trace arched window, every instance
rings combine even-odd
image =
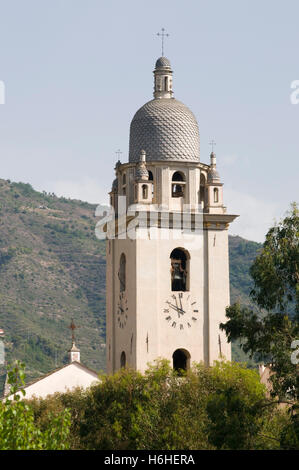
[[[180,374],[184,373],[183,372],[188,370],[190,366],[190,354],[187,350],[183,349],[177,349],[173,354],[173,369],[177,371]]]
[[[149,181],[153,182],[152,183],[152,200],[154,200],[154,179],[152,171],[148,170],[149,177]]]
[[[120,259],[119,274],[118,272],[120,284],[120,292],[122,292],[126,290],[126,258],[124,253],[122,253]]]
[[[122,195],[126,195],[126,173],[123,173],[122,180]]]
[[[171,260],[171,291],[188,291],[188,272],[187,270],[189,259],[187,252],[181,248],[177,248],[172,251],[170,256]]]
[[[126,355],[124,351],[121,353],[120,360],[120,366],[121,368],[125,368],[126,366]]]
[[[146,185],[142,185],[142,198],[144,199],[148,199],[148,186]]]
[[[219,201],[219,193],[218,188],[214,188],[214,203],[218,203]]]
[[[173,174],[172,179],[172,197],[182,197],[184,196],[185,182],[185,175],[182,173],[178,171],[177,171]]]
[[[164,90],[167,91],[168,91],[168,77],[165,77],[164,80]]]
[[[204,174],[202,173],[201,172],[200,179],[200,202],[205,202],[205,189],[206,179]]]
[[[172,181],[185,181],[185,177],[184,174],[178,171],[177,171],[173,174],[172,179]]]

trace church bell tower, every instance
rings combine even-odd
[[[106,342],[107,372],[112,374],[122,367],[128,367],[143,371],[157,358],[167,358],[175,369],[188,369],[193,362],[203,362],[209,365],[221,357],[231,360],[231,351],[224,332],[219,329],[219,324],[225,321],[225,311],[229,301],[228,226],[237,216],[228,214],[223,203],[223,186],[216,168],[216,155],[211,152],[209,165],[200,161],[198,124],[194,115],[184,104],[173,97],[171,64],[166,57],[160,57],[156,63],[154,73],[154,99],[148,102],[137,111],[131,123],[128,162],[115,164],[116,175],[110,195],[113,216],[107,225],[106,253],[107,257],[106,278]]]

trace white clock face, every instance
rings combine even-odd
[[[198,316],[199,312],[197,302],[193,300],[189,292],[178,292],[172,294],[169,300],[166,300],[165,305],[163,312],[165,319],[172,328],[182,331],[190,329],[194,325],[198,323]]]
[[[128,317],[128,302],[124,292],[121,292],[119,296],[118,304],[117,309],[117,318],[118,326],[123,329],[126,325]]]

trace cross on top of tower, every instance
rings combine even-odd
[[[169,37],[169,34],[167,33],[165,33],[165,28],[163,28],[162,27],[161,32],[160,34],[158,31],[157,36],[161,36],[162,46],[162,58],[164,55],[164,39],[165,37]]]
[[[115,150],[115,155],[116,155],[115,159],[118,161],[120,161],[121,156],[123,152],[119,149],[116,151]]]
[[[212,139],[210,143],[208,144],[212,146],[212,153],[214,151],[214,147],[216,144],[216,142]]]

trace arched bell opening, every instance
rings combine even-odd
[[[120,362],[120,366],[121,368],[125,368],[126,366],[126,355],[124,351],[121,353]]]
[[[188,275],[189,269],[189,264],[190,258],[189,253],[185,250],[181,248],[177,248],[172,251],[170,255],[171,263],[171,291],[189,291],[189,279]]]
[[[189,370],[190,366],[190,354],[187,350],[183,349],[179,349],[175,350],[172,357],[173,359],[173,369],[177,371],[180,374],[182,374],[188,370]]]
[[[184,197],[185,191],[185,186],[186,184],[185,179],[185,175],[181,172],[177,171],[173,174],[172,179],[172,197],[176,198],[180,197]]]
[[[152,197],[152,201],[154,201],[154,179],[153,172],[150,170],[148,170],[149,177],[148,178],[148,182],[149,180],[152,184],[151,183]]]
[[[203,207],[205,204],[205,190],[206,180],[205,175],[201,173],[200,178],[200,203],[203,203]]]

